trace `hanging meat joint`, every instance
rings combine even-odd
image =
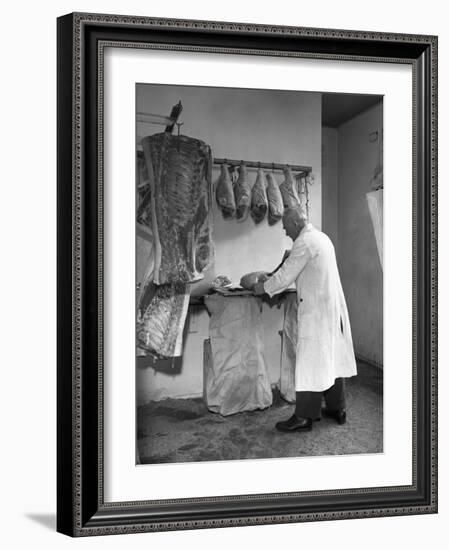
[[[284,170],[284,181],[280,184],[279,188],[282,196],[284,208],[294,207],[301,203],[297,192],[296,185],[291,169],[287,166]]]
[[[154,283],[161,284],[176,282],[192,282],[202,279],[204,270],[211,265],[213,254],[213,245],[211,235],[211,151],[209,146],[200,140],[185,136],[174,136],[168,133],[161,133],[144,138],[142,142],[151,188],[151,220],[155,241],[155,258]]]
[[[256,224],[260,223],[265,217],[267,212],[268,206],[267,195],[266,188],[267,184],[265,176],[263,169],[259,168],[258,170],[257,177],[252,189],[251,198],[251,215],[253,219]]]
[[[246,166],[242,163],[239,168],[239,176],[237,181],[234,187],[234,192],[236,207],[236,217],[237,221],[243,222],[247,218],[249,211],[251,203],[251,188],[249,184],[247,174],[247,170]]]
[[[234,218],[236,213],[236,207],[233,188],[228,165],[225,163],[221,165],[221,172],[217,183],[216,192],[216,200],[218,205],[222,212],[223,218],[228,219]]]
[[[267,186],[266,193],[267,191],[268,209],[268,221],[269,225],[273,225],[280,220],[281,220],[284,213],[284,208],[282,195],[276,180],[272,173],[268,173],[266,177],[267,182]]]

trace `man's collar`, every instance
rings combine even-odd
[[[304,226],[300,231],[298,234],[298,235],[295,240],[295,241],[302,235],[306,232],[312,229],[313,229],[313,225],[309,222],[304,225]]]
[[[309,222],[307,222],[302,229],[301,228],[300,234],[309,230],[313,228],[313,225]]]

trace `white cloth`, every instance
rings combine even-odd
[[[264,354],[263,329],[261,317],[261,304],[258,299],[252,296],[226,297],[217,295],[205,296],[205,304],[210,314],[210,338],[212,361],[205,362],[204,375],[204,390],[207,407],[212,411],[217,412],[224,416],[240,412],[266,408],[272,404],[272,392]]]
[[[378,190],[369,192],[366,196],[371,219],[373,226],[379,258],[382,269],[383,267],[383,189],[378,189]]]
[[[355,376],[357,372],[348,313],[338,271],[334,248],[329,238],[308,223],[302,230],[294,242],[290,255],[279,270],[264,283],[264,289],[271,296],[283,291],[295,281],[298,301],[298,336],[296,348],[295,387],[296,391],[324,391],[333,385],[336,378]]]

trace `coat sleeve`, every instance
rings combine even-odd
[[[264,290],[270,297],[287,289],[297,278],[312,256],[306,244],[303,242],[293,247],[290,256],[285,261],[280,269],[264,283]]]

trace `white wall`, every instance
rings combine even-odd
[[[75,9],[102,12],[222,20],[391,32],[440,34],[439,53],[441,60],[449,57],[446,2],[434,1],[431,9],[423,9],[422,2],[393,3],[389,0],[378,0],[374,9],[364,9],[359,1],[296,3],[285,1],[258,4],[229,0],[225,4],[202,1],[186,2],[167,0],[162,4],[140,0],[76,2],[61,0],[57,4],[24,2],[4,4],[3,12],[6,23],[0,38],[3,51],[15,53],[3,57],[2,70],[7,85],[1,87],[2,123],[2,192],[0,226],[3,265],[8,267],[0,272],[3,391],[1,402],[3,452],[1,456],[2,495],[1,504],[3,545],[11,549],[32,547],[50,550],[87,549],[161,549],[181,547],[185,550],[220,550],[251,547],[266,550],[288,545],[315,546],[318,539],[323,547],[372,550],[387,549],[398,539],[405,550],[419,550],[428,547],[439,548],[447,537],[449,514],[449,469],[443,466],[449,462],[449,410],[442,398],[440,411],[439,472],[440,495],[439,514],[306,523],[114,536],[74,540],[55,533],[56,457],[55,357],[56,337],[55,277],[56,269],[55,237],[56,95],[56,17]],[[449,287],[440,283],[440,333],[449,334]],[[443,154],[449,149],[448,125],[440,124],[439,142],[443,160],[440,164],[440,181],[449,182],[449,166]],[[449,216],[445,213],[449,198],[449,185],[440,185],[439,202],[442,207],[439,219],[440,235],[449,235]],[[449,248],[443,244],[439,250],[440,281],[449,281]],[[449,69],[447,63],[441,63],[439,73],[440,98],[449,97]],[[34,318],[26,325],[29,330],[22,330],[30,312],[30,294],[16,289],[30,289],[31,271],[34,288],[39,290],[32,294],[32,311],[38,314],[38,323]],[[442,396],[449,390],[449,368],[440,368],[439,380]],[[444,367],[448,360],[449,338],[440,337],[440,364]],[[38,128],[38,137],[27,147],[24,129]],[[440,100],[440,120],[449,120],[449,103]],[[24,149],[27,166],[37,168],[19,179],[18,167],[24,164]],[[20,183],[20,212],[22,221],[18,224],[18,178]]]
[[[342,283],[349,311],[355,352],[359,356],[379,365],[383,365],[383,272],[378,253],[373,225],[369,211],[366,195],[371,189],[371,182],[378,160],[378,141],[370,142],[370,134],[376,131],[381,132],[382,126],[382,104],[373,107],[338,127],[338,260]]]
[[[322,229],[331,239],[338,255],[338,129],[329,127],[323,127],[322,130]]]
[[[180,118],[183,133],[203,140],[211,146],[213,157],[306,165],[312,166],[316,181],[310,188],[310,217],[315,226],[321,228],[321,94],[284,91],[205,88],[184,86],[138,85],[137,90],[137,111],[168,115],[172,106],[181,99],[184,108]],[[216,275],[226,275],[237,284],[243,274],[256,270],[271,270],[279,264],[286,248],[290,248],[292,242],[284,234],[281,222],[269,227],[266,219],[256,226],[250,216],[243,223],[224,219],[213,198],[213,235],[215,246],[215,261],[202,282],[192,285],[192,296],[206,293]],[[187,328],[180,368],[173,371],[163,368],[154,369],[148,360],[139,359],[137,372],[138,404],[168,397],[192,397],[202,395],[203,341],[209,337],[207,313],[204,309],[195,313],[194,332]],[[281,341],[278,331],[282,328],[283,310],[264,305],[262,316],[265,336],[265,346],[270,379],[273,385],[279,381]],[[160,126],[139,124],[137,130],[140,137],[162,131]],[[142,273],[146,255],[140,254],[137,260],[137,271]],[[218,168],[214,168],[212,180],[215,185],[220,173]],[[251,184],[255,179],[257,170],[248,170]],[[276,173],[279,184],[283,179],[283,174]]]

